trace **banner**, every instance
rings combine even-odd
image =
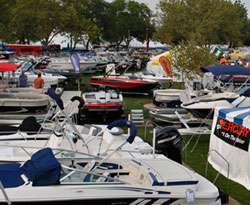
[[[71,62],[75,71],[75,72],[80,73],[80,60],[78,54],[74,53],[70,56],[70,58]]]
[[[211,165],[219,172],[230,179],[242,185],[250,191],[250,155],[249,151],[250,127],[250,107],[236,107],[234,108],[216,108],[215,111],[211,133],[210,139],[209,150],[209,155],[208,160]]]

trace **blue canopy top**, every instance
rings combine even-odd
[[[200,68],[202,72],[207,73],[205,72],[210,72],[215,75],[249,75],[250,77],[250,68],[247,68],[242,66],[228,65],[230,66],[224,65],[214,65],[216,66],[212,66],[202,67]]]

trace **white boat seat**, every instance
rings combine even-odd
[[[159,180],[157,176],[153,174],[150,170],[145,169],[145,167],[143,167],[141,163],[134,160],[132,160],[129,164],[129,178],[130,176],[132,180],[136,182],[135,183],[146,186],[164,186],[164,182]]]
[[[111,93],[110,95],[111,99],[118,99],[118,94],[116,93]]]
[[[132,160],[129,164],[129,176],[134,180],[136,180],[138,176],[140,166],[142,166],[141,163],[134,160]]]
[[[143,185],[145,186],[149,185],[147,186],[164,186],[164,182],[163,181],[159,181],[157,178],[157,176],[156,176],[151,172],[150,171],[147,175]]]
[[[113,140],[114,142],[114,137],[109,131],[105,131],[103,134],[103,139],[108,145],[112,144]]]
[[[238,98],[231,103],[234,107],[238,107],[246,98],[245,96],[242,96]]]
[[[84,170],[84,171],[89,172],[91,172],[95,167],[97,163],[95,160],[91,160],[90,162],[85,165]],[[82,176],[83,182],[87,182],[91,181],[91,174],[87,173],[82,173]]]
[[[105,177],[112,177],[111,176],[109,172],[105,172],[102,174],[104,177],[100,177],[95,181],[98,182],[104,182],[108,181],[108,178]]]

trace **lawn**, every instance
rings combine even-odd
[[[192,150],[198,136],[194,136],[187,147],[183,152],[183,162],[188,166],[211,181],[218,187],[224,191],[228,191],[229,195],[243,205],[250,205],[250,192],[245,188],[237,183],[228,180],[220,174],[215,181],[217,174],[217,172],[208,164],[207,176],[206,174],[207,156],[209,148],[209,141],[210,135],[205,135],[200,137],[197,145],[194,150]],[[144,109],[144,104],[152,103],[152,96],[136,95],[130,95],[128,96],[124,96],[124,105],[125,111],[127,115],[130,113],[131,109]],[[89,86],[89,80],[92,75],[83,75],[83,81],[81,85],[81,90],[83,90]],[[147,133],[146,134],[146,140],[150,143],[152,143],[152,131],[153,129],[152,126],[146,129]],[[144,127],[138,127],[138,135],[145,139],[144,133],[145,129]],[[191,136],[182,136],[183,138],[184,144],[188,142]],[[144,111],[144,118],[147,119],[149,118],[148,113],[145,109]],[[69,89],[75,90],[77,89],[77,85],[76,87],[72,87]]]

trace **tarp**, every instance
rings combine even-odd
[[[202,72],[207,73],[205,72],[210,72],[214,74],[212,75],[250,75],[250,68],[247,68],[243,66],[229,65],[214,65],[216,66],[212,66],[202,67],[200,68]]]
[[[245,187],[250,191],[250,150],[249,146],[250,130],[250,107],[236,107],[234,108],[216,108],[215,110],[213,122],[210,139],[209,152],[209,156],[208,160],[211,165],[219,172],[226,177],[234,181],[239,183]]]
[[[21,65],[14,64],[8,63],[0,63],[0,72],[8,72],[13,71],[21,66]]]

